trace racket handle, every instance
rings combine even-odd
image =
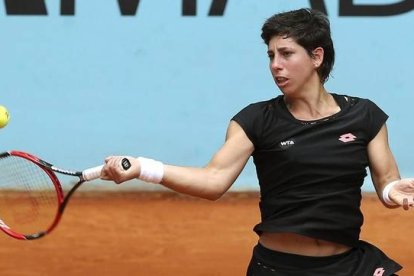
[[[103,165],[101,165],[99,166],[87,169],[82,172],[82,178],[87,181],[91,181],[100,178],[101,170],[102,172]]]

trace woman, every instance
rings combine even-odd
[[[218,199],[229,189],[243,169],[249,157],[253,156],[259,180],[261,196],[260,207],[262,220],[254,229],[259,236],[259,242],[253,251],[253,255],[247,271],[247,276],[276,275],[336,275],[381,276],[392,275],[402,268],[373,245],[359,240],[359,235],[363,219],[360,209],[361,187],[369,167],[376,190],[386,207],[404,206],[405,210],[413,205],[414,181],[407,179],[401,180],[396,163],[388,145],[386,122],[388,116],[369,100],[327,92],[324,86],[334,64],[334,47],[331,39],[329,22],[325,15],[315,10],[302,9],[273,15],[264,23],[262,30],[262,38],[268,47],[269,65],[274,81],[283,94],[273,99],[249,105],[232,118],[228,127],[225,143],[204,168],[171,166],[151,159],[118,156],[108,157],[101,177],[119,183],[135,178],[154,183],[159,183],[175,191],[212,200]],[[125,171],[120,164],[126,157],[132,166]]]

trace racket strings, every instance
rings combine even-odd
[[[53,182],[44,170],[37,165],[23,158],[12,156],[0,158],[0,217],[2,224],[16,232],[24,234],[33,234],[47,229],[54,219],[58,206],[58,202],[55,189]]]

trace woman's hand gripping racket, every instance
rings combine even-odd
[[[81,171],[72,171],[58,168],[53,165],[25,152],[16,151],[0,152],[0,229],[12,237],[21,240],[31,240],[40,238],[51,232],[58,224],[69,200],[72,195],[80,185],[86,181],[90,181],[99,178],[103,166],[99,166]],[[55,173],[78,177],[79,181],[69,191],[65,197],[59,180]],[[128,159],[122,159],[122,166],[126,171],[131,165]]]

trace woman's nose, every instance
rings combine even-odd
[[[270,66],[271,70],[275,70],[274,71],[281,69],[281,66],[280,59],[276,57],[274,57],[271,61]]]

